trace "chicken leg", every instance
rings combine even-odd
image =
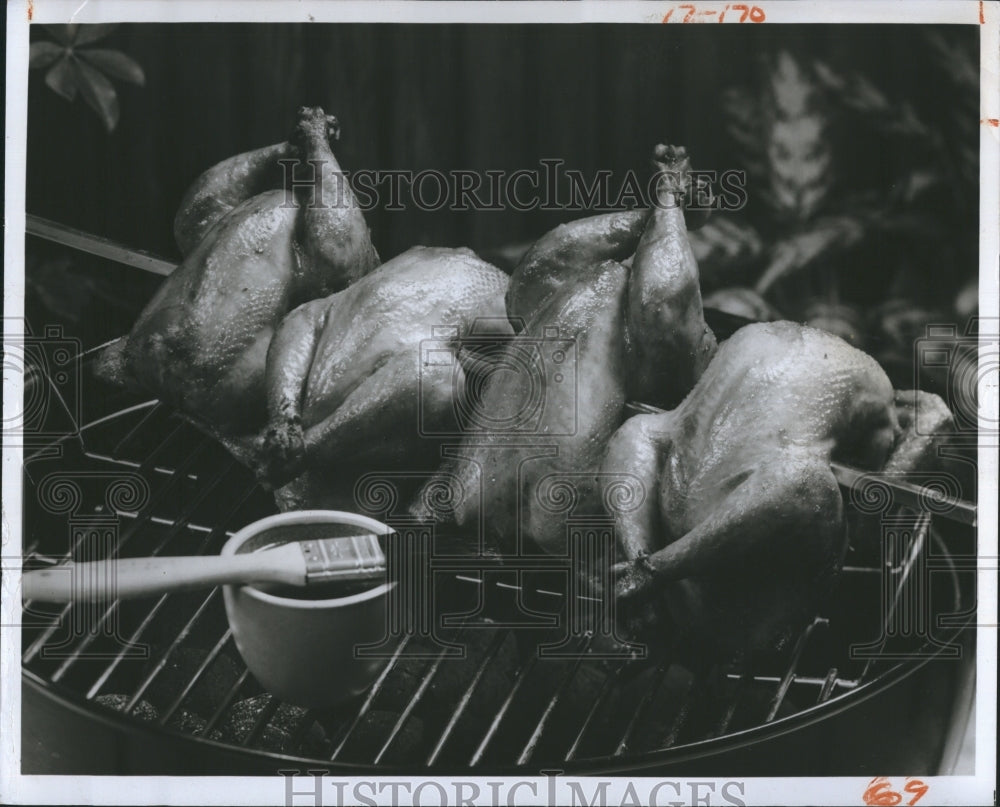
[[[634,258],[628,290],[627,323],[633,371],[629,392],[631,399],[670,408],[680,402],[705,370],[717,347],[715,336],[705,323],[700,288],[698,266],[688,240],[682,201],[690,186],[690,161],[684,148],[660,145],[655,149],[654,159],[661,169],[657,186],[658,200],[642,232]]]
[[[294,147],[301,159],[319,166],[310,185],[296,187],[292,197],[284,190],[270,190],[245,199],[215,222],[143,310],[128,337],[113,344],[99,360],[98,374],[111,381],[138,387],[179,408],[185,414],[228,437],[253,431],[261,427],[265,410],[263,381],[266,353],[274,330],[288,310],[308,300],[328,295],[373,270],[379,262],[362,215],[340,176],[328,143],[329,121],[321,109],[300,109]],[[253,185],[257,160],[246,160],[226,198],[233,202]],[[338,190],[344,203],[319,208],[314,204],[319,185],[328,199]],[[217,180],[191,196],[199,200],[209,199],[208,186],[222,199]],[[206,209],[206,203],[196,202],[191,206]]]

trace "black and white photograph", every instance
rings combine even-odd
[[[762,804],[994,804],[996,789],[998,250],[1000,10],[988,3],[406,2],[117,3],[28,0],[7,5],[3,460],[2,802],[13,803],[758,805]]]

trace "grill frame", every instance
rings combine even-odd
[[[790,715],[774,719],[757,726],[675,746],[655,749],[640,753],[624,753],[625,737],[619,745],[618,753],[596,757],[568,758],[557,763],[560,771],[581,773],[615,773],[656,770],[663,771],[684,764],[686,771],[692,771],[691,763],[723,759],[737,751],[760,748],[861,707],[865,702],[914,676],[919,677],[933,657],[927,656],[915,661],[898,662],[882,668],[869,680],[849,686],[829,675],[816,685],[827,699]],[[271,773],[284,767],[379,773],[456,773],[456,765],[433,761],[428,765],[400,763],[388,766],[373,762],[330,760],[239,746],[181,732],[161,725],[155,727],[131,716],[121,715],[95,707],[90,701],[101,689],[92,689],[86,697],[60,683],[61,675],[53,681],[30,669],[23,669],[24,690],[29,701],[40,699],[56,703],[62,708],[126,736],[141,738],[144,743],[157,747],[163,742],[184,744],[199,750],[181,754],[186,758],[204,751],[209,757],[219,759],[225,770],[239,769],[245,773]],[[85,435],[88,431],[108,423],[128,412],[150,409],[139,425],[164,405],[150,400],[122,409],[115,408],[114,400],[123,393],[112,393],[100,402],[105,409],[111,400],[113,412],[93,419],[58,442],[78,441],[82,453],[87,454]],[[190,478],[189,471],[201,451],[212,443],[204,437],[197,449],[188,454],[188,463],[172,469],[157,466],[157,453],[146,456],[137,469],[152,475],[170,473],[173,480]],[[538,770],[532,758],[523,756],[516,763],[461,767],[462,772],[506,774]],[[794,661],[792,667],[777,679],[777,692],[787,692],[794,679]],[[229,518],[236,518],[256,490],[251,485],[229,513]],[[947,638],[962,638],[967,648],[969,632],[963,632],[964,624],[956,624]],[[187,528],[192,528],[192,511],[171,530],[173,536]],[[223,523],[221,533],[217,524],[209,531],[220,543],[236,530],[226,530]],[[140,516],[126,535],[133,536],[152,515],[148,512],[145,517]],[[206,498],[220,479],[215,477],[202,489],[198,499]],[[161,723],[165,723],[180,704],[185,693],[181,692]],[[209,721],[213,726],[223,719],[224,703]],[[265,727],[259,715],[250,735],[259,734]],[[235,696],[247,679],[245,669],[231,694]],[[26,469],[31,460],[43,458],[45,449],[41,449],[25,460]],[[217,595],[216,591],[206,596],[202,608],[206,608]],[[777,696],[771,710],[773,719],[782,700]],[[133,692],[131,704],[137,703],[145,691]],[[229,459],[226,473],[240,466],[233,460]],[[338,742],[341,749],[350,737],[349,730]],[[971,654],[967,652],[964,667],[968,671]],[[108,460],[101,455],[89,455],[96,461]],[[577,737],[570,751],[578,749],[580,737]],[[29,645],[26,664],[30,666],[32,659]],[[184,426],[179,424],[171,435],[180,433]],[[160,544],[160,550],[171,542],[169,537]],[[387,739],[383,751],[389,746],[395,734]],[[507,701],[508,705],[517,694],[516,688]],[[928,536],[934,539],[928,518]],[[159,599],[159,608],[163,607],[166,596]],[[844,691],[834,696],[838,684]],[[210,542],[204,541],[203,547],[206,552]],[[755,771],[759,774],[769,774],[766,770]],[[188,762],[184,772],[192,771]],[[600,701],[595,701],[594,710],[598,709]],[[396,728],[401,728],[404,722],[402,718]],[[730,708],[726,721],[733,716]],[[275,701],[271,713],[278,708]],[[551,716],[551,708],[545,714]]]

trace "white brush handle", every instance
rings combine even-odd
[[[269,582],[303,586],[306,581],[306,563],[299,543],[291,543],[259,552],[222,556],[154,557],[63,564],[54,568],[25,572],[22,577],[22,599],[62,602],[103,600],[160,595],[169,592],[228,584],[242,584],[254,582]]]

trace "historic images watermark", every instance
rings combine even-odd
[[[674,780],[654,778],[619,779],[566,777],[561,770],[542,770],[539,777],[480,781],[455,779],[361,779],[347,780],[330,776],[322,770],[281,769],[285,787],[285,807],[316,807],[351,804],[368,805],[460,805],[488,804],[497,807],[522,803],[576,807],[683,807],[691,805],[746,807],[746,783],[740,780]]]
[[[4,445],[21,445],[28,449],[44,447],[65,436],[75,433],[81,414],[80,368],[82,345],[78,339],[66,335],[60,325],[49,325],[38,331],[33,331],[25,319],[4,317],[3,368],[4,375],[19,375],[23,380],[23,395],[19,405],[7,407],[1,423]]]
[[[362,210],[400,211],[410,209],[425,211],[537,211],[596,212],[643,208],[672,208],[681,203],[673,188],[685,188],[683,204],[686,210],[740,211],[747,203],[747,174],[741,169],[686,171],[686,177],[675,171],[659,170],[646,177],[630,170],[619,176],[607,168],[588,174],[580,170],[566,168],[564,159],[542,158],[537,167],[512,170],[492,169],[481,171],[462,169],[384,170],[326,171],[322,160],[281,159],[287,197],[284,206],[297,207],[304,203],[300,192],[305,192],[307,206],[318,208],[358,207]]]

